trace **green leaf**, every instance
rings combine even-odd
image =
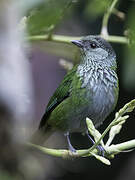
[[[43,4],[42,2],[37,8],[31,10],[29,17],[28,15],[27,26],[27,28],[30,35],[43,34],[47,34],[51,32],[55,27],[58,22],[60,22],[61,19],[70,5],[71,5],[72,1],[70,0],[58,0],[60,1],[52,0],[44,0]]]
[[[108,6],[113,2],[110,0],[90,0],[92,1],[88,1],[87,6],[86,4],[85,12],[84,12],[86,16],[86,17],[90,18],[90,17],[94,18],[95,16],[95,18],[103,14],[105,14],[103,13],[107,10]]]

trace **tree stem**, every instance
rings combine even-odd
[[[82,38],[80,35],[80,37],[78,36],[79,37],[75,36],[70,36],[56,35],[52,35],[50,39],[48,36],[49,35],[32,35],[34,36],[29,36],[25,39],[32,42],[35,41],[49,41],[61,43],[65,43],[70,44],[71,42],[71,40],[78,40]],[[122,44],[128,44],[129,42],[128,38],[127,38],[123,36],[116,36],[110,35],[106,36],[102,35],[100,36],[102,37],[108,41],[110,42]]]

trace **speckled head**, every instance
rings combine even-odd
[[[111,45],[105,40],[99,36],[90,35],[85,37],[80,40],[75,40],[71,42],[76,45],[80,48],[82,55],[83,55],[88,58],[83,59],[85,60],[90,60],[91,62],[99,64],[103,66],[114,67],[116,67],[116,55]]]

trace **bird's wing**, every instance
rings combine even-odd
[[[68,98],[70,93],[72,80],[73,80],[73,77],[76,72],[77,68],[77,66],[74,66],[76,67],[72,67],[74,68],[68,72],[67,75],[66,75],[61,83],[54,93],[52,97],[51,97],[46,109],[46,111],[42,118],[40,123],[39,128],[41,128],[45,125],[48,118],[51,112],[63,101],[67,98]]]

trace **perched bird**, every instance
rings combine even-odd
[[[85,133],[89,136],[86,124],[86,117],[89,117],[97,128],[102,123],[115,107],[118,97],[118,80],[116,71],[117,67],[116,60],[116,56],[114,51],[109,43],[99,36],[92,35],[84,37],[80,40],[73,40],[72,43],[77,46],[80,50],[80,63],[74,66],[72,70],[69,71],[54,93],[49,102],[46,109],[45,113],[42,118],[39,127],[38,134],[40,131],[40,138],[38,141],[39,144],[46,140],[53,132],[58,130],[62,132],[66,135],[69,147],[70,150],[74,152],[75,150],[70,142],[69,134],[75,132]]]

